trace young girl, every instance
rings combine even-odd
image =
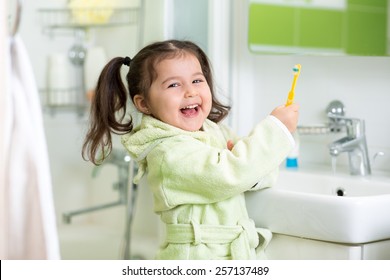
[[[154,197],[154,210],[161,218],[166,227],[166,238],[157,255],[157,259],[254,259],[260,256],[272,236],[268,230],[255,228],[254,222],[247,215],[244,192],[271,186],[276,179],[278,168],[295,144],[290,133],[296,129],[298,114],[298,105],[279,106],[264,120],[258,123],[249,136],[239,139],[226,127],[218,123],[228,114],[230,108],[220,103],[215,97],[211,69],[207,56],[198,46],[191,42],[171,40],[151,44],[142,49],[133,59],[120,57],[112,59],[104,68],[99,78],[91,109],[91,124],[82,151],[95,165],[100,163],[110,154],[112,147],[111,133],[122,134],[122,143],[139,166],[134,182],[138,183],[144,174]],[[127,77],[129,97],[142,116],[141,124],[133,129],[132,119],[125,120],[128,94],[120,76],[122,64],[130,68]]]

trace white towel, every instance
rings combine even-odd
[[[33,72],[25,46],[18,34],[10,40],[10,53],[11,59],[9,84],[11,88],[7,112],[6,128],[5,143],[9,145],[6,157],[5,192],[5,204],[1,206],[5,214],[5,226],[3,230],[7,245],[6,251],[1,253],[3,258],[10,259],[60,259],[58,236],[55,215],[50,170],[39,97]]]

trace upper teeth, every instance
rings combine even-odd
[[[189,105],[183,108],[184,109],[192,109],[197,107],[199,105],[194,104],[196,105]]]

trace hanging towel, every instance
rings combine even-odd
[[[1,221],[5,224],[2,230],[5,237],[7,249],[2,248],[2,258],[9,259],[59,259],[60,257],[50,172],[48,156],[39,97],[36,84],[28,55],[23,42],[18,34],[10,39],[9,47],[11,60],[8,66],[8,79],[10,88],[7,107],[7,113],[5,123],[5,142],[8,147],[5,161],[6,165],[4,193],[5,203],[1,206],[5,219]]]

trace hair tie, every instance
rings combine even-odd
[[[126,56],[124,59],[123,64],[129,66],[130,66],[131,60],[131,58]]]

